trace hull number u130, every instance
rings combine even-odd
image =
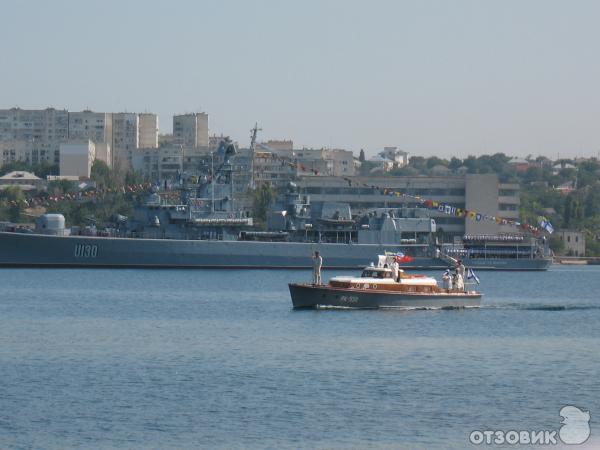
[[[96,258],[98,253],[98,246],[96,245],[76,244],[75,249],[74,256],[78,258]]]

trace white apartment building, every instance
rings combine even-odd
[[[90,140],[98,145],[106,145],[98,149],[102,159],[110,166],[115,156],[124,164],[129,165],[133,151],[141,146],[155,149],[158,145],[158,118],[156,114],[146,113],[109,113],[86,110],[78,112],[71,112],[49,108],[41,110],[25,110],[20,108],[0,109],[0,164],[12,161],[27,161],[33,164],[44,162],[59,164],[60,144],[75,140]]]
[[[291,181],[304,176],[309,177],[336,176],[334,177],[351,176],[355,174],[354,158],[351,151],[340,149],[309,149],[293,150],[286,144],[292,141],[277,141],[287,143],[280,149],[274,149],[267,144],[270,142],[258,144],[254,155],[253,170],[255,184],[267,183],[274,186],[284,186]]]
[[[173,116],[173,133],[176,143],[177,143],[186,147],[209,147],[209,132],[208,113],[190,113]]]
[[[295,161],[293,151],[291,150],[268,151],[262,150],[262,146],[258,145],[259,149],[254,152],[253,157],[253,179],[255,185],[266,184],[282,187],[297,177],[297,170],[295,166],[291,164]]]
[[[112,122],[113,118],[111,113],[95,112],[89,110],[85,110],[80,112],[68,112],[69,121],[68,134],[69,139],[73,139],[82,140],[87,139],[91,140],[96,144],[105,143],[112,145],[113,136],[112,129],[113,125]]]
[[[128,167],[132,158],[134,152],[139,146],[139,115],[136,113],[113,113],[113,132],[112,151],[113,165],[117,164]]]
[[[133,153],[131,164],[134,171],[138,173],[147,180],[154,181],[175,180],[179,174],[183,173],[184,151],[181,146],[163,146],[156,148],[148,148],[140,149]]]
[[[354,157],[352,152],[344,149],[303,149],[294,151],[296,161],[299,165],[298,172],[298,176],[333,176],[337,177],[346,176],[353,176],[355,172]],[[302,169],[303,165],[307,170]]]
[[[91,174],[91,168],[96,155],[96,148],[94,143],[90,139],[74,141],[60,144],[60,176],[73,176],[89,178]]]
[[[394,146],[384,147],[384,150],[380,152],[368,160],[378,166],[372,171],[388,172],[401,167],[408,165],[409,161],[409,153]]]
[[[395,146],[388,146],[384,147],[383,151],[379,153],[381,156],[393,162],[395,167],[403,167],[409,164],[409,153],[400,149]]]
[[[64,110],[59,110],[52,108],[48,108],[41,110],[29,110],[18,108],[0,109],[0,141],[23,141],[30,144],[30,155],[32,163],[43,160],[58,163],[60,143],[68,138],[68,112]]]
[[[157,114],[147,113],[141,113],[139,116],[139,133],[138,148],[157,148],[158,146],[159,123]]]
[[[57,156],[53,150],[48,150],[41,148],[32,141],[12,140],[14,141],[0,141],[0,166],[18,161],[30,164],[37,164],[41,163],[56,164]]]

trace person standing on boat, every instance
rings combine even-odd
[[[466,268],[462,261],[462,260],[459,259],[457,263],[456,269],[456,273],[461,276],[464,281],[465,274],[466,272]]]
[[[462,261],[462,260],[459,259],[456,268],[455,286],[457,290],[462,291],[464,291],[464,281],[465,277],[466,269]]]
[[[464,279],[460,272],[459,272],[457,268],[455,275],[455,279],[454,284],[457,291],[464,291]]]
[[[392,275],[395,282],[401,281],[399,279],[399,266],[398,262],[394,260],[391,264]]]
[[[314,251],[313,262],[313,284],[318,285],[322,284],[321,283],[321,269],[323,260],[318,251]]]
[[[452,289],[452,277],[449,270],[447,270],[443,273],[442,280],[443,284],[443,288],[449,291]]]

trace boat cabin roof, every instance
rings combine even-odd
[[[366,267],[361,274],[361,278],[392,278],[392,271],[390,268],[374,267]]]

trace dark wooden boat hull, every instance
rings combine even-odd
[[[356,308],[390,308],[394,307],[405,308],[452,308],[475,307],[480,306],[482,294],[477,292],[435,293],[401,292],[396,292],[381,290],[373,290],[369,291],[361,289],[345,288],[336,288],[326,285],[296,284],[288,284],[294,308],[337,307]]]

